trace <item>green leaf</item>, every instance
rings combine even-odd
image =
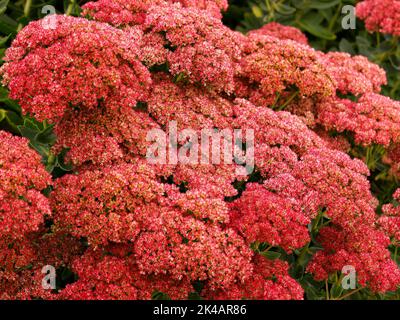
[[[297,22],[300,27],[316,37],[327,40],[334,40],[336,39],[336,35],[325,28],[321,25],[315,23],[302,17],[303,18]]]
[[[4,62],[2,61],[4,56],[5,56],[5,53],[6,49],[5,48],[1,48],[0,51],[0,57],[1,61],[0,62]]]
[[[45,129],[37,134],[35,138],[35,140],[41,143],[45,144],[49,144],[51,145],[55,143],[56,139],[56,137],[54,133],[53,134],[53,129],[54,125],[50,125]]]
[[[63,148],[59,155],[57,157],[56,162],[56,166],[60,168],[62,170],[66,172],[72,171],[73,167],[72,163],[65,164],[65,157],[67,153],[70,150],[67,148]]]
[[[9,35],[4,37],[0,37],[0,45],[1,47],[5,45],[9,39],[11,35],[10,33]]]
[[[256,5],[252,5],[251,8],[252,11],[255,17],[260,18],[264,17],[263,16],[263,13],[260,7]]]
[[[49,155],[49,147],[48,145],[44,145],[37,142],[38,141],[33,141],[31,140],[29,144],[31,148],[32,148],[38,152],[42,157],[42,158],[47,159]]]
[[[326,9],[317,11],[319,12],[317,13],[323,16],[325,20],[330,21],[333,17],[334,13],[332,9],[330,8]]]
[[[1,109],[0,110],[0,122],[4,120],[6,117],[6,111]]]
[[[10,131],[16,134],[19,134],[18,125],[22,124],[22,120],[19,116],[19,115],[12,111],[3,109],[0,109],[0,128],[1,128],[5,130]]]
[[[323,247],[313,246],[314,247],[310,247],[308,250],[309,253],[314,254],[319,251],[323,250]]]
[[[36,131],[40,131],[40,129],[38,125],[33,119],[25,118],[24,117],[24,121],[23,126],[29,129]]]
[[[281,253],[272,251],[268,251],[264,252],[259,253],[266,258],[270,260],[274,260],[278,259],[281,255]]]
[[[7,6],[9,2],[9,0],[0,0],[0,15],[4,14],[7,8]]]
[[[37,130],[32,129],[32,128],[27,127],[24,125],[19,125],[18,128],[22,136],[30,140],[30,141],[34,141],[37,134]]]
[[[8,90],[5,88],[4,87],[0,87],[0,102],[2,105],[3,103],[2,108],[10,110],[20,115],[21,113],[21,109],[17,102],[15,101],[10,99],[8,95]]]
[[[295,13],[296,11],[296,9],[290,6],[283,3],[282,3],[278,5],[276,9],[277,12],[283,15],[291,15]]]

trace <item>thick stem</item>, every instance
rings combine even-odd
[[[25,18],[29,18],[31,9],[32,7],[33,0],[27,0],[25,1],[24,10],[24,16]],[[21,23],[18,24],[17,30],[18,32],[23,28],[23,24]]]
[[[68,8],[67,6],[66,14],[67,16],[71,15],[71,14],[73,10],[75,5],[76,5],[76,1],[74,0],[70,0],[69,3]]]
[[[32,0],[26,0],[24,8],[24,15],[25,17],[29,17],[31,8],[32,6]]]

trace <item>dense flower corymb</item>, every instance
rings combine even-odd
[[[383,231],[389,236],[394,238],[395,240],[400,241],[400,208],[399,204],[400,198],[400,189],[397,189],[393,196],[394,199],[394,203],[384,205],[382,209],[384,215],[378,219],[378,224]]]
[[[103,251],[99,250],[95,251],[91,250],[87,251],[83,256],[76,258],[72,265],[72,269],[79,277],[78,281],[67,286],[60,294],[60,299],[85,300],[108,300],[117,299],[129,300],[144,299],[149,300],[154,292],[163,292],[173,299],[187,299],[189,295],[193,290],[191,283],[186,279],[179,281],[169,279],[163,275],[155,276],[143,276],[140,272],[133,258],[129,256],[132,252],[129,248],[124,248],[113,246]]]
[[[98,0],[100,1],[86,3],[82,8],[83,8],[82,16],[88,16],[100,22],[105,22],[117,27],[123,27],[143,24],[146,18],[147,13],[150,7],[170,3],[168,4],[179,3],[184,7],[196,8],[207,11],[210,14],[216,18],[222,18],[221,10],[226,10],[228,6],[228,0]]]
[[[326,54],[321,54],[321,63],[328,66],[329,72],[337,82],[338,88],[339,91],[344,94],[350,93],[356,95],[372,92],[379,93],[381,89],[381,86],[387,84],[386,74],[384,70],[377,65],[371,62],[364,56],[352,56],[346,53],[338,52],[330,52]]]
[[[132,243],[139,270],[142,274],[153,275],[163,274],[175,280],[188,279],[192,281],[200,280],[206,281],[214,288],[228,287],[233,283],[244,280],[252,268],[250,263],[252,252],[242,239],[231,229],[225,230],[218,225],[205,223],[202,218],[210,218],[218,222],[227,220],[227,210],[221,200],[204,197],[205,204],[190,202],[191,194],[179,196],[179,192],[157,181],[155,172],[144,161],[137,164],[120,164],[93,171],[88,169],[77,175],[68,175],[57,181],[51,198],[55,213],[55,221],[57,227],[78,237],[87,237],[90,245],[97,247],[115,243]],[[208,215],[204,212],[199,212],[200,208],[218,204],[222,215],[213,217],[213,211]]]
[[[335,93],[336,84],[325,65],[319,59],[319,54],[313,49],[307,45],[291,40],[283,40],[270,36],[256,33],[250,35],[245,43],[244,51],[245,55],[241,61],[240,78],[252,88],[247,94],[241,95],[241,97],[248,98],[254,103],[258,105],[269,106],[273,106],[280,96],[298,90],[300,97],[326,97]]]
[[[71,160],[74,165],[78,167],[87,164],[104,165],[116,160],[125,159],[139,155],[146,156],[146,151],[149,144],[146,140],[147,132],[152,129],[160,127],[146,113],[140,112],[135,109],[124,109],[112,110],[101,107],[92,111],[69,111],[65,113],[63,117],[55,126],[55,132],[58,138],[53,150],[57,153],[63,148],[68,148],[67,160]]]
[[[267,243],[274,246],[279,246],[290,252],[294,249],[303,247],[310,239],[307,227],[311,220],[302,212],[298,212],[290,203],[288,199],[282,198],[265,189],[262,185],[254,184],[248,184],[246,190],[240,198],[234,202],[231,208],[231,224],[239,233],[243,235],[247,242],[250,244],[257,241]]]
[[[382,233],[373,228],[366,226],[357,227],[352,233],[347,232],[339,227],[332,226],[322,229],[319,236],[319,240],[325,250],[317,252],[312,261],[308,266],[308,271],[314,274],[315,278],[318,280],[326,279],[330,273],[341,270],[344,266],[349,265],[353,266],[357,271],[357,280],[363,286],[368,285],[371,290],[375,292],[383,292],[396,290],[399,284],[400,278],[400,271],[396,263],[390,258],[390,254],[386,248],[390,243],[389,238]]]
[[[354,133],[355,141],[360,144],[367,145],[374,143],[381,144],[387,146],[391,143],[396,143],[400,141],[400,102],[392,100],[390,98],[374,93],[367,93],[355,102],[348,99],[338,99],[327,100],[318,105],[319,114],[318,121],[328,129],[334,129],[339,132],[348,131]]]
[[[254,257],[253,262],[254,266],[254,270],[252,275],[245,283],[232,286],[229,291],[220,290],[216,291],[210,291],[206,287],[204,294],[207,297],[211,299],[218,299],[222,300],[227,299],[241,299],[264,300],[303,300],[304,295],[304,291],[298,282],[291,277],[288,272],[289,268],[289,264],[285,261],[277,260],[271,261],[259,255]]]
[[[205,11],[193,8],[183,8],[178,4],[171,6],[155,6],[150,8],[144,26],[145,29],[155,34],[162,34],[166,40],[167,60],[169,64],[169,72],[175,76],[180,76],[186,78],[192,83],[197,83],[215,90],[231,93],[234,88],[234,78],[238,65],[241,53],[241,43],[237,33],[223,25],[221,21],[209,15]]]

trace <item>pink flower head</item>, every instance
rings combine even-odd
[[[383,214],[378,220],[378,224],[381,230],[383,230],[388,236],[392,237],[398,241],[400,241],[400,208],[399,204],[400,198],[400,189],[397,189],[395,193],[393,194],[394,202],[389,204],[385,204],[382,208]]]
[[[128,256],[117,256],[105,251],[97,250],[98,251],[89,250],[82,256],[76,259],[72,266],[74,271],[79,277],[78,281],[69,285],[61,291],[59,299],[86,300],[150,300],[153,294],[157,292],[162,292],[173,299],[187,299],[189,294],[194,289],[188,280],[177,281],[164,276],[145,276],[141,275],[137,266],[132,258]]]
[[[330,52],[326,54],[321,54],[321,62],[326,65],[327,65],[330,73],[337,82],[339,91],[344,94],[351,93],[355,95],[365,94],[371,92],[379,93],[381,89],[381,86],[387,84],[386,74],[384,70],[377,65],[369,61],[366,57],[358,55],[353,57],[346,53],[340,52]]]
[[[338,271],[340,272],[344,266],[353,266],[356,272],[358,283],[363,286],[368,286],[374,292],[383,292],[396,290],[400,284],[400,271],[397,265],[390,257],[390,252],[386,249],[390,242],[388,237],[381,232],[369,226],[361,225],[355,227],[351,233],[339,228],[331,227],[327,227],[320,231],[319,241],[325,249],[316,253],[308,267],[308,271],[312,273],[317,280],[323,280],[327,278],[329,274]]]
[[[254,257],[253,261],[254,269],[252,276],[243,284],[238,284],[233,286],[228,290],[221,290],[213,291],[208,288],[205,289],[203,294],[209,299],[225,300],[229,299],[238,300],[242,299],[263,300],[304,300],[304,291],[299,283],[288,274],[289,264],[286,262],[278,259],[271,261],[259,255]]]
[[[76,175],[68,175],[63,177],[55,182],[55,190],[51,195],[51,199],[56,223],[59,227],[78,237],[87,237],[90,244],[94,246],[111,242],[120,243],[134,241],[140,232],[141,226],[149,211],[156,210],[158,197],[162,197],[164,187],[156,181],[154,170],[143,161],[136,164],[123,164],[105,167],[100,170],[88,170]]]
[[[390,98],[374,93],[366,93],[356,102],[346,99],[335,99],[322,102],[318,107],[319,117],[318,121],[328,129],[333,129],[339,132],[348,131],[354,133],[356,143],[367,145],[375,143],[387,146],[391,143],[396,143],[400,141],[400,102],[392,100]]]
[[[104,165],[123,158],[141,156],[145,156],[149,144],[146,140],[148,131],[160,127],[147,114],[134,109],[114,110],[103,108],[99,108],[94,111],[88,112],[71,111],[66,113],[60,121],[55,127],[55,132],[57,136],[57,142],[53,149],[57,154],[63,147],[69,149],[67,156],[67,161],[71,160],[74,165],[78,167],[87,164]]]
[[[145,30],[150,30],[152,33],[161,34],[165,37],[168,49],[167,58],[169,65],[169,70],[173,75],[182,77],[192,83],[197,83],[205,87],[209,87],[217,91],[233,92],[234,86],[234,78],[240,57],[241,53],[241,44],[238,37],[235,32],[224,26],[221,21],[211,16],[204,11],[193,8],[182,8],[179,4],[166,6],[155,6],[150,8],[144,26]]]
[[[180,212],[169,210],[162,210],[160,216],[159,227],[153,226],[154,231],[150,230],[141,234],[135,244],[135,255],[139,268],[143,274],[149,275],[153,274],[157,275],[164,274],[176,280],[189,279],[193,281],[206,281],[213,289],[229,288],[232,284],[245,281],[252,271],[251,258],[253,254],[242,238],[231,229],[223,229],[217,225],[210,225],[189,216],[183,216]]]

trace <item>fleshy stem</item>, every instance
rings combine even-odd
[[[285,103],[278,108],[277,107],[277,111],[281,111],[295,99],[299,94],[299,92],[297,91],[293,93]]]
[[[360,288],[353,290],[350,292],[344,295],[337,299],[334,300],[342,300],[350,296],[359,291],[363,289],[363,288],[360,287]]]
[[[24,18],[29,18],[32,5],[33,1],[34,0],[27,0],[25,1],[24,10]],[[18,24],[17,30],[18,32],[23,28],[23,24],[21,23]]]
[[[70,0],[69,3],[68,8],[67,6],[66,14],[67,16],[71,15],[72,11],[73,10],[75,5],[76,5],[76,1],[74,0]]]

